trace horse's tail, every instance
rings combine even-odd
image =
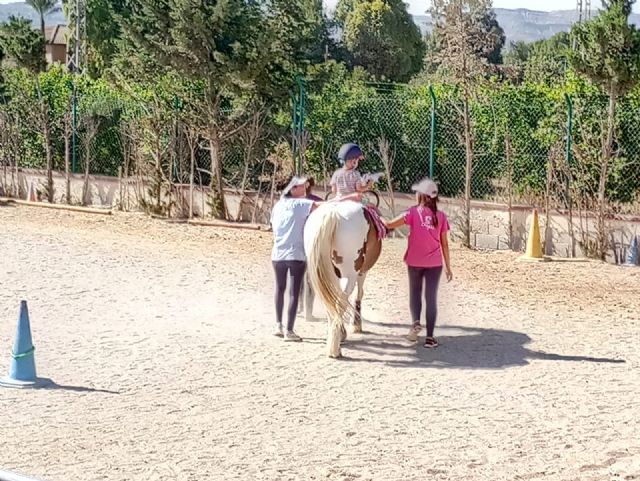
[[[325,214],[313,240],[311,249],[308,255],[308,267],[309,281],[315,293],[320,299],[326,308],[329,318],[341,326],[345,315],[349,308],[349,303],[343,294],[332,260],[332,254],[334,247],[334,242],[340,216],[336,210],[332,209]]]

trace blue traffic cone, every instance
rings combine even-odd
[[[28,309],[27,302],[23,300],[20,305],[20,311],[15,342],[12,354],[12,360],[8,377],[0,378],[0,386],[21,388],[28,387],[35,387],[40,384],[36,378],[35,357],[34,353],[35,349],[32,342]]]
[[[639,257],[638,244],[638,240],[637,236],[634,236],[629,247],[628,255],[626,261],[624,265],[627,266],[638,266]]]

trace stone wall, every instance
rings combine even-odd
[[[532,208],[528,206],[513,206],[510,215],[506,205],[473,201],[471,210],[472,244],[479,249],[512,249],[516,251],[524,251],[532,220]],[[571,227],[567,213],[553,211],[548,217],[544,213],[540,214],[539,222],[541,235],[545,243],[546,254],[562,257],[572,257],[572,250],[578,258],[584,255],[579,243],[585,234],[593,235],[595,231],[595,219],[591,216],[575,219]],[[141,179],[130,178],[122,181],[117,178],[102,176],[89,176],[86,205],[128,210],[140,210],[144,201],[149,202],[148,183]],[[271,196],[248,191],[241,202],[238,193],[227,191],[228,209],[233,219],[268,224],[271,205]],[[17,173],[0,169],[0,190],[8,194],[15,191],[20,198],[26,199],[30,189],[34,189],[42,200],[45,196],[46,174],[42,171],[21,168]],[[640,234],[640,217],[622,216],[609,221],[612,248],[608,256],[608,261],[617,263],[624,262],[631,239]],[[452,240],[459,240],[462,234],[463,204],[459,199],[445,199],[441,200],[439,207],[449,218],[452,229]],[[178,185],[175,192],[177,201],[172,210],[172,216],[189,216],[190,185]],[[193,214],[203,218],[211,215],[207,200],[210,189],[195,187],[193,195]],[[70,178],[72,204],[81,204],[85,176],[75,173]],[[55,202],[65,202],[66,180],[62,173],[54,173]],[[406,194],[395,194],[395,212],[400,213],[414,203],[414,196]],[[382,193],[381,210],[386,217],[391,217],[388,196]],[[317,195],[324,196],[324,192],[318,190]]]

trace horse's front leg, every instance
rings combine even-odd
[[[362,326],[361,305],[362,299],[364,294],[363,287],[366,277],[366,272],[364,273],[359,273],[357,277],[357,294],[355,302],[355,309],[353,321],[353,333],[362,333]]]

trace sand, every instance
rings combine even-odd
[[[270,233],[167,223],[138,214],[119,214],[109,217],[2,205],[0,219],[0,376],[8,371],[20,299],[28,300],[38,375],[54,382],[47,390],[0,390],[0,467],[51,481],[90,480],[550,480],[640,480],[640,270],[590,262],[516,263],[518,254],[506,252],[472,252],[453,247],[454,282],[442,286],[437,334],[441,347],[429,351],[404,339],[409,324],[406,274],[402,262],[404,239],[385,240],[381,259],[368,278],[363,306],[365,335],[352,335],[343,347],[344,361],[325,357],[325,322],[298,320],[295,328],[305,341],[289,345],[270,335],[273,320]]]

